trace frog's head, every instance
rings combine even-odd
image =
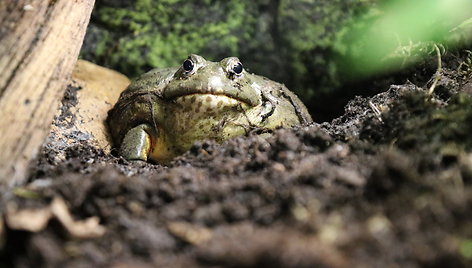
[[[191,54],[183,63],[165,88],[162,93],[164,98],[170,100],[176,99],[185,96],[185,97],[198,95],[200,96],[204,95],[223,96],[227,97],[232,103],[237,102],[253,107],[260,105],[262,101],[261,93],[259,89],[253,85],[250,78],[251,74],[247,73],[244,69],[242,64],[237,57],[229,57],[217,62],[206,61],[202,56]]]

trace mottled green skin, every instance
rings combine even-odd
[[[241,135],[254,128],[271,129],[279,127],[288,127],[313,121],[302,102],[282,84],[274,82],[264,77],[248,73],[244,70],[238,76],[231,70],[240,60],[234,57],[226,58],[219,62],[211,62],[198,55],[188,56],[196,64],[192,72],[186,72],[183,67],[155,69],[139,77],[122,93],[116,105],[110,112],[107,120],[114,144],[119,150],[122,156],[131,160],[150,160],[156,162],[165,162],[186,151],[196,140],[211,139],[222,141],[235,136]]]

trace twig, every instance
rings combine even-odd
[[[442,71],[442,64],[441,57],[441,53],[438,46],[435,43],[434,45],[437,55],[438,67],[436,71],[435,76],[433,83],[429,89],[428,94],[431,95],[432,95],[436,86],[438,81],[439,81],[441,76],[440,75]]]
[[[373,111],[377,118],[382,124],[383,122],[383,121],[381,117],[381,113],[380,111],[375,105],[372,101],[369,101],[368,103],[370,107]]]

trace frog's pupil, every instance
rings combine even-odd
[[[235,74],[239,74],[242,73],[243,69],[243,67],[241,63],[239,62],[233,67],[233,71]]]
[[[183,65],[183,69],[188,72],[192,71],[194,66],[193,62],[189,59],[188,59],[184,61]]]

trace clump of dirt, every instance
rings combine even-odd
[[[48,205],[53,198],[63,197],[76,221],[96,216],[107,232],[101,237],[84,239],[75,238],[53,218],[44,230],[33,232],[15,229],[6,224],[0,259],[6,266],[99,266],[126,265],[134,267],[207,267],[379,267],[390,266],[413,267],[470,267],[472,263],[472,156],[471,152],[472,98],[467,89],[472,77],[459,75],[444,64],[440,82],[432,95],[411,83],[390,86],[388,90],[372,97],[356,97],[346,107],[345,114],[331,122],[276,130],[266,140],[255,134],[229,140],[221,144],[210,141],[196,142],[189,151],[166,166],[132,162],[104,153],[83,139],[77,138],[70,144],[58,146],[57,133],[52,132],[32,173],[29,184],[19,188],[1,202],[2,207],[13,204],[22,209]],[[60,153],[65,154],[62,159],[53,158]]]

